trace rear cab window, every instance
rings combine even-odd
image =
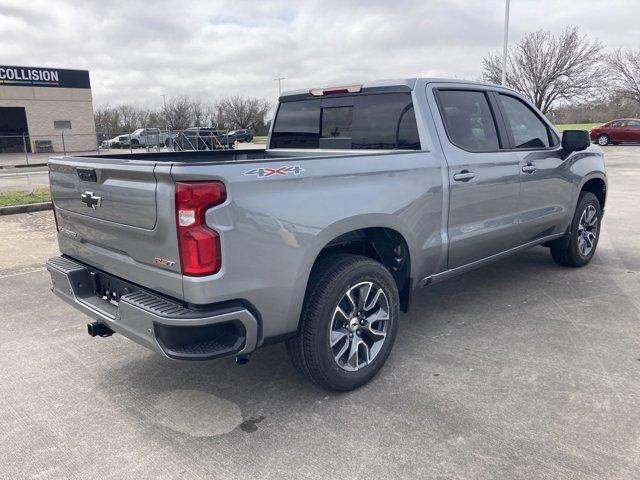
[[[361,93],[356,95],[336,96],[289,101],[284,101],[280,104],[275,120],[270,142],[270,148],[322,149],[421,150],[411,93],[379,93],[373,94]]]

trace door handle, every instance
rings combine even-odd
[[[453,175],[454,182],[455,181],[459,181],[466,182],[470,180],[475,177],[475,173],[467,170],[464,170],[460,172]]]
[[[522,172],[527,173],[532,173],[536,171],[536,169],[535,165],[531,164],[527,164],[522,167]]]

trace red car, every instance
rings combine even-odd
[[[616,144],[629,142],[634,143],[640,143],[640,119],[617,119],[600,126],[594,128],[590,130],[590,137],[592,141],[597,143],[602,146],[610,144]]]

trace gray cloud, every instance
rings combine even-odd
[[[383,0],[353,1],[339,0],[285,2],[265,0],[259,3],[244,0],[203,2],[195,0],[146,2],[43,0],[0,0],[1,63],[90,69],[95,104],[131,102],[153,106],[161,103],[160,94],[178,95],[185,94],[211,99],[238,93],[263,96],[275,100],[277,88],[273,79],[277,76],[287,77],[283,84],[290,89],[362,80],[420,75],[476,79],[480,75],[482,58],[487,52],[500,50],[502,41],[503,1],[427,1]],[[640,1],[630,0],[607,4],[606,15],[602,15],[603,3],[594,1],[511,0],[511,41],[526,32],[541,29],[556,31],[568,25],[578,25],[583,32],[603,41],[611,48],[640,48]]]

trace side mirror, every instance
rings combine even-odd
[[[564,130],[562,136],[562,147],[565,151],[569,152],[578,151],[584,150],[590,146],[590,139],[589,132],[585,130]]]

